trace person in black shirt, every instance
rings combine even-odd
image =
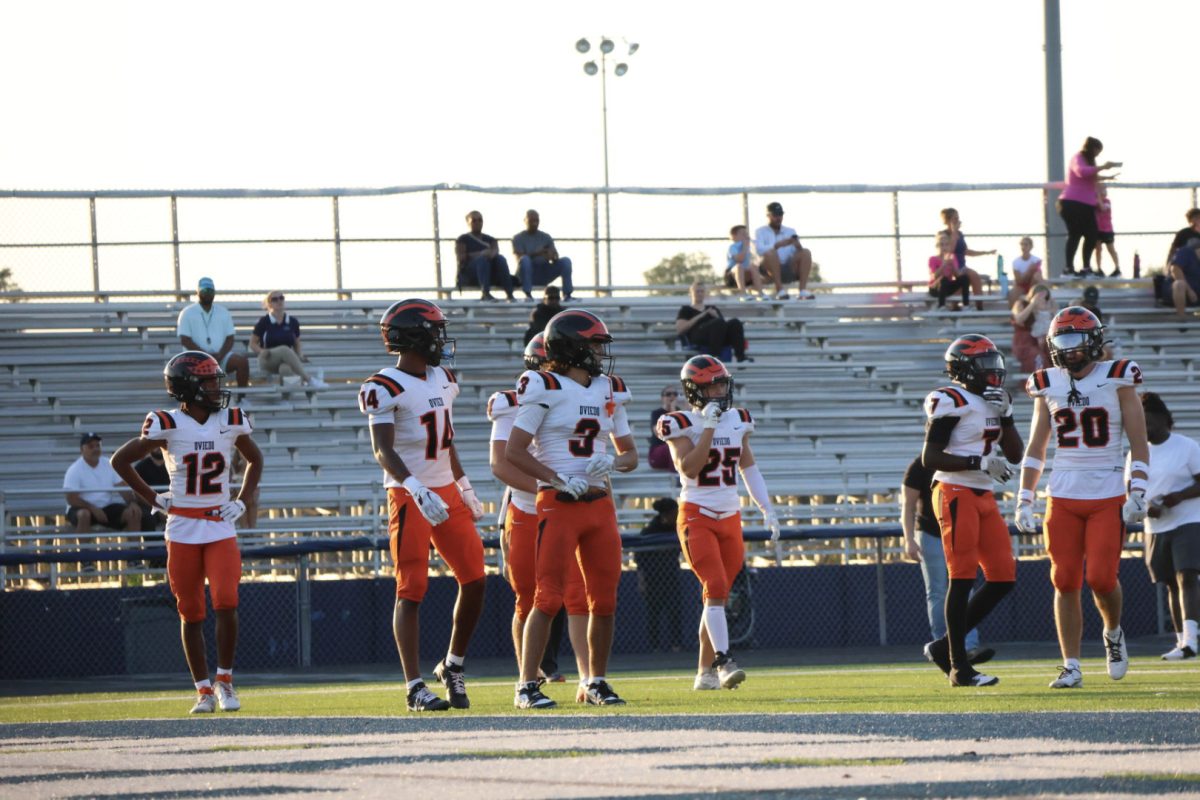
[[[162,449],[154,449],[148,456],[135,464],[134,469],[143,480],[158,492],[165,492],[169,490],[170,477],[166,468]],[[154,516],[148,503],[135,493],[135,497],[140,508],[142,521],[141,531],[149,531],[165,528],[166,515]]]
[[[513,277],[509,270],[507,260],[499,253],[496,238],[482,233],[483,218],[481,213],[473,210],[465,216],[471,230],[459,236],[456,241],[456,255],[458,266],[457,285],[460,290],[465,286],[478,285],[482,291],[481,301],[496,301],[489,291],[493,283],[498,283],[504,290],[509,302],[515,302]]]
[[[1174,257],[1177,251],[1185,246],[1190,239],[1200,238],[1200,208],[1191,208],[1185,214],[1188,226],[1178,231],[1173,238],[1165,264],[1169,275]]]
[[[530,315],[530,325],[524,335],[524,344],[528,344],[533,337],[544,330],[550,319],[563,310],[559,286],[553,285],[545,287],[543,300],[533,310]]]
[[[667,496],[656,500],[652,507],[657,513],[638,534],[648,539],[645,546],[635,546],[638,586],[645,603],[647,616],[647,635],[650,646],[655,652],[663,651],[680,652],[682,648],[681,633],[681,595],[679,585],[680,561],[680,547],[676,531],[677,501]]]
[[[725,319],[718,307],[705,304],[707,289],[703,282],[697,281],[690,288],[691,305],[681,306],[675,322],[677,333],[693,347],[701,352],[727,361],[729,356],[721,351],[729,348],[737,362],[753,361],[746,356],[746,341],[742,321],[736,318]]]

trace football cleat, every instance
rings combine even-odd
[[[536,681],[521,685],[517,690],[514,699],[514,707],[521,709],[527,709],[540,710],[553,708],[557,706],[556,702],[542,693]]]
[[[968,672],[962,671],[957,671],[950,676],[950,685],[956,687],[984,687],[997,685],[1000,680],[998,677],[977,672],[972,669]]]
[[[417,684],[407,695],[407,707],[409,711],[443,711],[451,708],[450,703],[436,695],[422,682]]]
[[[1181,646],[1177,646],[1160,657],[1165,661],[1178,661],[1193,658],[1197,655],[1190,646],[1185,645]]]
[[[204,687],[199,689],[196,701],[189,713],[193,714],[208,713],[214,713],[217,703],[214,691],[211,687]]]
[[[949,675],[951,669],[951,665],[948,640],[944,637],[939,639],[929,642],[924,646],[923,653],[925,658],[930,662],[936,665],[944,674]]]
[[[234,688],[231,680],[224,680],[219,676],[214,685],[217,702],[221,710],[226,712],[239,710],[241,707],[237,692]]]
[[[746,675],[738,666],[732,657],[725,653],[718,652],[712,666],[716,671],[722,687],[728,689],[734,689],[745,680]]]
[[[1048,687],[1057,689],[1078,688],[1082,686],[1083,680],[1081,671],[1077,668],[1072,668],[1064,666],[1059,667],[1059,677],[1050,683]]]
[[[1120,680],[1125,676],[1129,664],[1127,650],[1123,631],[1119,631],[1116,640],[1110,639],[1106,633],[1103,638],[1106,651],[1107,671],[1110,678],[1114,680]]]
[[[967,652],[968,661],[971,665],[975,665],[985,663],[991,660],[996,654],[994,649],[986,647],[976,647]]]
[[[434,677],[447,687],[447,699],[452,707],[458,709],[466,709],[471,706],[466,691],[463,667],[458,665],[452,665],[443,660],[434,669]]]
[[[589,684],[587,688],[587,700],[588,704],[605,706],[614,705],[624,705],[627,703],[615,693],[606,681],[602,680],[596,683]]]
[[[711,668],[700,672],[696,675],[694,680],[693,689],[698,691],[707,690],[719,690],[721,687],[721,681],[715,670]]]

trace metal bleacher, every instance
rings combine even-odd
[[[737,383],[737,402],[755,416],[754,451],[788,526],[895,523],[901,476],[923,439],[922,399],[941,379],[942,355],[949,340],[966,331],[988,334],[1007,352],[1011,337],[1007,308],[997,295],[984,295],[986,311],[972,313],[934,311],[925,295],[892,289],[872,293],[827,287],[813,300],[742,302],[717,297],[726,315],[743,318],[753,362],[729,365]],[[0,307],[0,475],[4,551],[10,552],[110,546],[120,534],[102,533],[78,542],[62,517],[61,475],[77,454],[80,431],[101,433],[106,455],[137,434],[145,412],[171,404],[162,386],[161,365],[179,348],[174,321],[184,301],[20,302]],[[235,402],[250,410],[266,461],[257,529],[241,531],[247,544],[349,535],[382,535],[380,471],[371,453],[365,420],[356,407],[360,380],[390,362],[380,343],[377,321],[389,300],[342,299],[290,301],[288,310],[302,322],[305,353],[323,370],[328,389],[316,390],[253,376],[253,387],[235,392]],[[530,305],[440,299],[457,342],[456,368],[463,391],[455,407],[455,441],[462,461],[493,517],[502,489],[489,473],[485,402],[491,392],[510,386],[518,371]],[[1200,322],[1152,305],[1148,288],[1126,284],[1103,290],[1110,335],[1120,342],[1122,356],[1139,360],[1152,388],[1166,397],[1181,433],[1200,435],[1200,400],[1195,363]],[[603,316],[615,338],[616,372],[628,382],[635,398],[630,413],[640,451],[645,451],[649,419],[663,386],[677,381],[679,365],[689,354],[679,349],[673,323],[683,294],[586,298],[578,304]],[[675,492],[674,475],[649,469],[644,460],[637,472],[613,477],[621,524],[627,532],[642,526],[653,498]],[[254,302],[225,302],[246,335],[263,311]],[[1015,412],[1023,435],[1027,430],[1031,404],[1018,401]],[[1079,287],[1062,285],[1058,295],[1070,299]],[[1025,376],[1014,370],[1009,374],[1015,391]]]

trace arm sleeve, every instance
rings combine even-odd
[[[628,420],[626,409],[624,405],[618,405],[615,410],[613,417],[613,430],[612,435],[618,438],[632,434],[631,427]]]
[[[765,481],[756,463],[750,467],[741,469],[742,477],[749,494],[764,515],[773,510],[772,505]]]

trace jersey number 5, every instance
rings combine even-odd
[[[740,453],[740,447],[724,448],[723,452],[717,449],[710,449],[707,463],[700,473],[697,480],[698,486],[718,486],[723,483],[730,486],[736,484],[736,471]],[[720,468],[720,475],[714,474]]]
[[[593,455],[594,449],[594,441],[600,430],[600,425],[598,420],[594,418],[580,418],[574,430],[574,434],[582,438],[568,440],[568,448],[571,455],[582,457],[589,457]]]

